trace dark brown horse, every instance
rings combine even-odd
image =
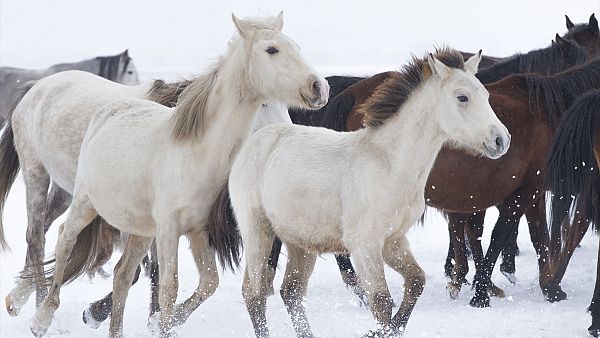
[[[572,251],[561,251],[561,247],[572,245],[574,237],[568,232],[580,233],[581,224],[576,221],[582,220],[587,230],[590,220],[597,231],[600,225],[600,90],[593,90],[578,98],[564,115],[556,132],[546,166],[546,176],[547,182],[553,193],[552,202],[552,217],[550,221],[552,237],[552,256],[558,254],[570,258]],[[592,318],[592,323],[588,330],[591,335],[598,337],[600,333],[600,249],[597,264],[597,277],[593,297],[589,308]],[[574,214],[569,214],[573,203],[576,207]],[[570,222],[572,216],[575,222]],[[562,237],[563,232],[567,235]]]

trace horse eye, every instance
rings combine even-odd
[[[133,71],[127,71],[127,74],[131,75],[132,73],[133,75]]]
[[[272,47],[268,47],[266,50],[267,53],[272,55],[277,53],[280,51],[276,48],[271,46]]]
[[[463,102],[463,103],[468,101],[468,97],[464,95],[461,95],[457,97],[457,98],[459,102]]]

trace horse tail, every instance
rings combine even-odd
[[[228,181],[226,181],[220,191],[211,208],[205,230],[208,234],[209,241],[209,245],[216,251],[217,257],[223,269],[228,268],[232,270],[239,267],[240,263],[243,246],[231,205],[228,187]]]
[[[18,104],[26,93],[35,85],[36,81],[30,81],[25,84],[17,94],[16,99],[11,106],[7,115],[7,119],[4,123],[4,131],[0,137],[0,251],[9,249],[8,244],[5,238],[3,227],[2,217],[5,203],[13,183],[20,169],[19,157],[14,144],[14,135],[11,122],[12,115]]]
[[[74,245],[66,264],[62,284],[68,284],[92,268],[97,261],[99,252],[102,244],[102,231],[107,224],[100,216],[96,216],[79,234]],[[47,285],[51,285],[54,271],[54,266],[44,271]],[[43,263],[49,265],[55,262],[55,257]],[[26,278],[31,276],[24,275]]]
[[[551,219],[549,220],[551,233],[550,251],[553,257],[560,252],[563,245],[562,233],[570,224],[570,211],[573,205],[581,204],[585,206],[586,217],[593,222],[595,228],[600,227],[600,176],[597,159],[594,152],[600,155],[600,96],[600,90],[593,90],[579,97],[564,114],[555,134],[551,149],[547,159],[545,177],[548,187],[553,193],[551,208]]]

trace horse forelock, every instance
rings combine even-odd
[[[357,113],[363,116],[363,125],[368,126],[376,126],[381,125],[389,118],[399,113],[400,108],[408,99],[412,92],[431,76],[432,72],[426,58],[417,58],[413,56],[409,63],[402,67],[401,71],[391,72],[389,77],[380,85],[375,90],[373,94],[365,102],[358,106]],[[450,68],[465,70],[464,59],[462,55],[456,50],[446,47],[437,48],[433,56]]]

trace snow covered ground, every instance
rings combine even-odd
[[[548,45],[555,33],[565,31],[563,14],[568,14],[575,23],[586,21],[592,12],[600,13],[600,2],[596,0],[560,1],[410,1],[305,1],[301,2],[253,1],[205,2],[185,0],[162,1],[148,0],[85,2],[74,0],[0,0],[0,65],[40,68],[56,63],[115,53],[128,47],[144,79],[162,76],[172,79],[199,72],[223,50],[233,31],[228,14],[233,11],[241,16],[285,12],[284,31],[299,43],[306,58],[325,74],[367,74],[397,68],[412,52],[420,55],[435,43],[447,43],[456,48],[474,51],[482,47],[485,54],[503,56]],[[557,304],[545,303],[538,285],[536,257],[525,225],[521,224],[519,243],[521,254],[517,259],[518,284],[512,286],[499,272],[493,275],[495,283],[506,291],[507,299],[492,299],[490,309],[473,309],[468,304],[472,292],[466,286],[457,301],[450,300],[445,289],[446,282],[442,268],[447,248],[447,232],[444,220],[438,214],[428,218],[425,226],[413,228],[409,236],[414,254],[427,274],[428,282],[407,327],[406,337],[586,337],[590,319],[585,310],[589,303],[594,285],[598,238],[588,234],[574,256],[563,282],[563,288],[569,295],[568,300]],[[333,255],[322,255],[310,282],[306,305],[314,333],[321,337],[358,337],[375,326],[372,316],[360,306],[352,293],[343,286]],[[253,332],[241,295],[241,273],[224,272],[217,292],[193,314],[186,324],[176,330],[180,337],[253,337]],[[63,288],[61,305],[47,336],[102,337],[107,335],[108,323],[95,330],[87,328],[81,320],[81,313],[88,303],[104,295],[112,286],[112,280],[83,278]],[[9,197],[4,216],[5,229],[12,251],[0,253],[0,294],[3,298],[13,286],[13,279],[24,264],[26,218],[23,183],[20,176]],[[125,336],[130,337],[147,337],[146,319],[149,300],[149,281],[144,278],[131,289],[125,313]],[[35,309],[32,299],[18,318],[11,318],[0,308],[0,338],[29,337],[28,322]],[[268,302],[268,320],[273,337],[293,337],[293,329],[280,297],[274,296]],[[180,248],[180,300],[192,293],[197,283],[197,275],[186,242],[182,240]],[[398,305],[402,297],[402,278],[390,270],[386,270],[391,292]],[[484,246],[488,241],[497,211],[492,210],[487,214]],[[47,252],[53,252],[58,225],[48,233]],[[275,286],[282,282],[279,273]],[[109,264],[111,268],[116,262],[116,256]]]

